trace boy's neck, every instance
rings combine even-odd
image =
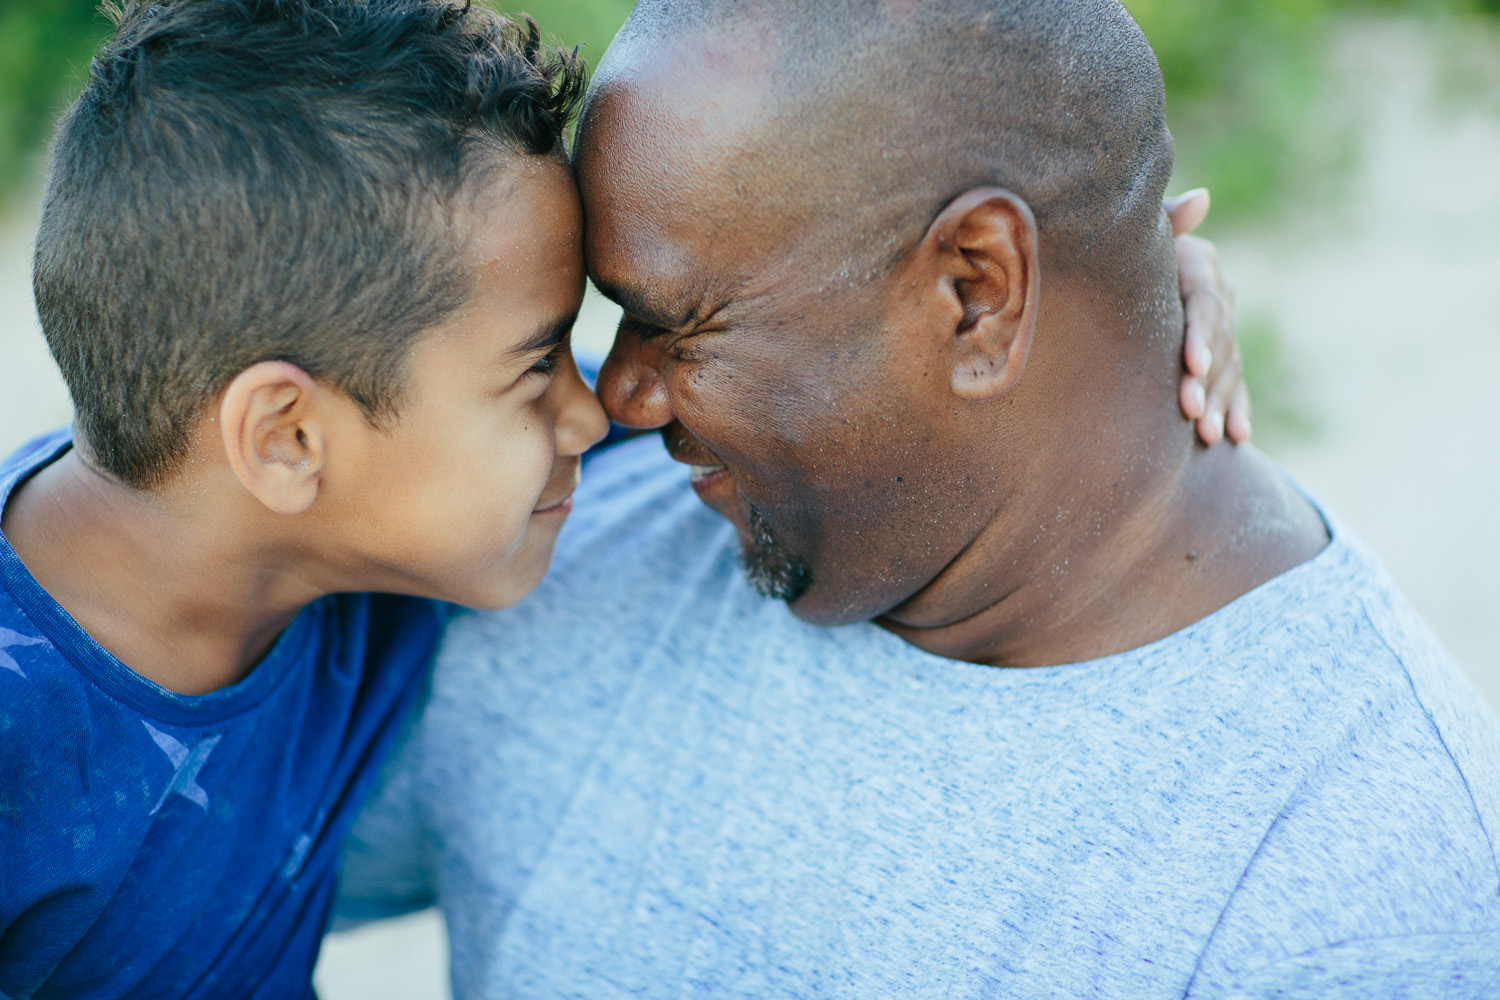
[[[291,545],[278,553],[249,541],[257,534],[212,488],[149,493],[128,488],[91,469],[74,448],[36,473],[13,492],[0,515],[0,527],[38,583],[100,644],[136,672],[173,692],[197,696],[243,680],[302,608],[327,592],[298,570]]]

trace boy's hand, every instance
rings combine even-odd
[[[1208,190],[1200,188],[1164,201],[1175,238],[1180,287],[1186,320],[1184,355],[1187,372],[1180,381],[1180,405],[1188,418],[1195,420],[1198,435],[1206,444],[1215,444],[1226,435],[1237,444],[1251,437],[1250,404],[1237,343],[1233,335],[1234,284],[1221,272],[1216,248],[1208,241],[1189,235],[1206,217],[1210,204]]]

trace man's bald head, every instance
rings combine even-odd
[[[942,206],[964,190],[993,185],[1013,190],[1036,214],[1044,263],[1054,269],[1084,268],[1148,299],[1157,297],[1165,229],[1159,203],[1174,162],[1160,73],[1150,46],[1129,14],[1114,0],[640,0],[597,75],[590,105],[643,75],[676,72],[680,102],[709,104],[699,123],[723,124],[722,103],[740,100],[738,151],[730,166],[736,196],[764,200],[806,227],[832,225],[842,230],[843,270],[871,278],[916,243]],[[714,76],[716,63],[736,78],[732,86]],[[580,155],[589,156],[587,111]],[[662,67],[664,52],[677,64]]]
[[[626,312],[598,386],[607,410],[621,423],[662,429],[673,456],[697,468],[695,490],[739,528],[752,580],[810,622],[835,623],[885,616],[907,623],[957,621],[996,565],[1026,565],[1031,545],[1062,522],[1061,502],[1103,524],[1106,510],[1188,452],[1192,433],[1175,408],[1181,324],[1170,233],[1160,202],[1173,160],[1159,71],[1148,44],[1121,5],[1109,0],[641,0],[599,68],[581,121],[575,162],[586,211],[585,251],[592,277]]]

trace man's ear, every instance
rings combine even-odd
[[[245,488],[273,513],[292,515],[307,511],[317,496],[326,462],[327,430],[315,404],[321,387],[302,369],[287,362],[259,362],[237,375],[225,391],[219,407],[220,430],[228,462]]]
[[[1015,383],[1023,369],[1033,339],[1039,304],[1040,275],[1037,226],[1029,206],[1014,194],[1001,188],[979,188],[965,192],[948,204],[931,224],[923,244],[936,261],[938,276],[951,307],[953,345],[951,382],[954,393],[961,398],[975,401],[997,397]]]

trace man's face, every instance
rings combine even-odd
[[[753,111],[735,107],[735,98],[712,94],[712,125],[663,93],[682,89],[619,87],[595,99],[580,141],[579,176],[587,217],[585,256],[596,283],[625,307],[624,320],[600,379],[600,396],[617,422],[661,428],[672,456],[689,465],[699,497],[738,527],[750,577],[765,593],[788,600],[803,619],[828,625],[874,618],[901,605],[939,575],[989,520],[995,501],[983,492],[966,404],[951,395],[944,319],[900,266],[871,278],[872,253],[851,233],[840,235],[766,199],[742,196],[744,171],[768,169],[751,137]]]

